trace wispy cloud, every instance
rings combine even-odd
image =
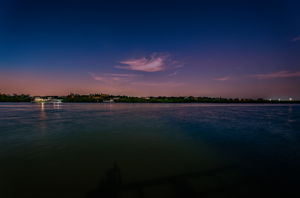
[[[168,74],[168,76],[174,76],[178,74],[180,72],[177,70],[173,72]]]
[[[224,77],[215,78],[212,80],[221,81],[226,81],[231,79],[232,78],[228,76],[224,76]]]
[[[119,73],[112,73],[110,74],[106,74],[114,77],[126,78],[130,78],[140,76],[142,75],[133,74]]]
[[[292,39],[293,42],[300,41],[300,36],[298,36]]]
[[[131,70],[147,72],[155,72],[162,71],[166,69],[171,66],[175,66],[179,64],[178,63],[171,60],[170,59],[170,55],[165,53],[154,53],[149,56],[134,59],[130,59],[121,61],[119,62],[124,65],[119,65],[115,66],[117,68]]]
[[[150,87],[177,87],[185,85],[187,83],[179,82],[135,82],[131,84],[136,85]]]
[[[295,72],[285,71],[279,71],[277,72],[268,73],[262,74],[258,74],[251,76],[259,79],[266,79],[283,78],[300,77],[300,71]]]
[[[89,73],[92,78],[97,81],[100,81],[107,84],[114,83],[124,82],[128,82],[132,80],[136,77],[141,76],[141,75],[132,74],[120,73],[108,73],[100,75],[98,75],[94,73]]]

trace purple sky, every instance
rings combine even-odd
[[[65,95],[71,93],[87,94],[92,93],[102,93],[141,96],[185,96],[236,97],[291,98],[300,99],[300,3],[296,1],[259,1],[210,1],[205,3],[198,1],[152,1],[147,3],[139,1],[117,1],[109,3],[101,3],[94,1],[29,1],[9,1],[0,5],[0,93],[25,93],[33,95]]]

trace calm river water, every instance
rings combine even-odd
[[[74,104],[64,103],[60,105],[23,103],[0,103],[0,198],[24,197],[37,198],[56,198],[60,197],[73,198],[96,197],[286,197],[299,197],[300,171],[300,105],[202,104]]]

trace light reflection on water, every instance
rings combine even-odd
[[[184,195],[207,197],[238,197],[257,196],[258,192],[264,195],[282,195],[288,192],[299,193],[294,187],[298,178],[297,168],[300,164],[299,157],[300,105],[275,105],[181,104],[69,104],[65,103],[57,105],[20,103],[21,104],[1,103],[0,111],[0,197],[85,197],[89,195],[99,195],[99,185],[107,185],[104,181],[108,174],[112,174],[109,170],[120,170],[121,184],[115,184],[122,193],[122,197],[179,197]],[[103,193],[111,197],[121,196],[105,192],[111,189],[105,186]],[[118,168],[113,169],[115,163]]]

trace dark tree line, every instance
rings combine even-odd
[[[137,102],[140,103],[280,103],[286,103],[292,102],[290,101],[274,101],[276,100],[271,101],[260,98],[256,99],[249,99],[229,98],[222,98],[198,97],[192,97],[194,96],[186,97],[167,97],[163,96],[155,97],[149,97],[145,98],[137,97],[119,96],[118,99],[114,100],[114,102],[133,103]],[[297,102],[298,101],[291,101],[293,102]]]
[[[105,94],[93,94],[85,95],[73,94],[69,94],[69,95],[61,97],[63,100],[63,102],[105,102],[103,101],[108,100],[113,97],[114,96],[112,96]]]
[[[117,96],[105,94],[92,94],[86,95],[74,94],[70,94],[66,96],[51,96],[51,98],[56,99],[62,99],[63,102],[74,102],[97,103],[105,102],[128,103],[300,103],[300,101],[288,101],[268,100],[260,98],[256,99],[251,99],[229,98],[225,98],[217,97],[219,98],[203,97],[195,97],[191,96],[187,97],[168,97],[164,96],[152,97],[141,97],[121,96],[119,95]],[[29,95],[23,94],[18,95],[16,94],[11,95],[7,94],[0,94],[0,102],[29,102],[33,101],[35,97]],[[48,98],[48,96],[47,96],[43,98]]]
[[[11,95],[7,94],[1,94],[0,92],[0,102],[28,102],[32,101],[33,98],[29,95],[21,94],[19,95],[15,94]]]

